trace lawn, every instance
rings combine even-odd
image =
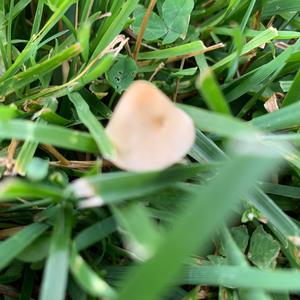
[[[181,300],[219,299],[224,300],[277,300],[300,299],[300,49],[300,0],[0,0],[0,299],[79,300]]]

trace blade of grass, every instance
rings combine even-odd
[[[48,229],[48,225],[41,223],[32,223],[31,225],[27,226],[23,229],[5,241],[1,242],[0,247],[0,253],[1,257],[0,266],[0,270],[4,269],[10,262],[28,246],[44,232]]]
[[[274,165],[274,161],[261,157],[248,155],[248,156],[236,158],[229,163],[210,184],[204,192],[195,194],[189,206],[184,210],[180,214],[175,220],[171,230],[159,246],[155,255],[142,265],[129,272],[122,283],[119,295],[117,299],[141,299],[145,300],[158,299],[168,286],[174,281],[180,270],[183,260],[197,248],[204,247],[205,243],[217,224],[224,220],[233,204],[237,202],[239,195],[252,187],[258,178],[267,174]],[[196,236],[185,233],[191,232],[194,228],[198,228],[198,233]],[[235,176],[237,168],[246,176]],[[209,203],[205,201],[199,201],[199,198],[205,199],[209,199]],[[235,189],[227,189],[234,184]],[[158,272],[159,272],[159,276],[152,276]],[[178,240],[184,241],[178,245]],[[148,287],[151,281],[151,288]]]
[[[41,290],[39,298],[41,300],[61,300],[65,299],[65,293],[67,285],[68,270],[69,262],[69,248],[70,238],[72,226],[72,212],[70,207],[61,207],[57,216],[53,231],[51,240],[50,253],[47,259],[46,264],[43,275],[42,282]]]
[[[76,248],[73,245],[70,258],[70,268],[72,275],[73,273],[74,278],[82,288],[84,290],[90,295],[96,297],[104,297],[108,299],[115,298],[116,294],[113,288],[112,288],[101,278],[91,268],[77,252]]]
[[[56,199],[60,199],[63,195],[61,189],[57,187],[45,184],[39,183],[40,184],[35,183],[34,185],[30,182],[25,181],[20,179],[8,179],[0,182],[0,202],[14,201],[19,198],[35,199],[38,198],[50,197]]]
[[[298,71],[289,89],[287,94],[284,99],[282,103],[282,107],[292,104],[299,101],[300,99],[300,93],[298,88],[300,83],[300,71]]]
[[[161,59],[168,59],[166,58],[181,56],[200,51],[205,50],[206,47],[204,45],[202,41],[196,41],[182,45],[169,48],[165,49],[146,52],[139,53],[138,58],[140,60]]]
[[[196,127],[201,130],[215,133],[225,137],[238,138],[244,139],[249,137],[254,138],[258,136],[259,132],[255,130],[255,128],[246,123],[232,117],[218,113],[213,113],[203,109],[187,105],[182,104],[178,104],[178,107],[182,109],[189,114],[195,123]]]
[[[23,113],[19,111],[18,110],[15,106],[8,106],[0,105],[0,122],[3,121],[5,121],[13,119],[21,115]]]
[[[12,45],[11,41],[12,37],[12,16],[14,4],[14,0],[10,0],[10,6],[8,16],[7,34],[7,44],[6,51],[7,57],[8,67],[10,67],[12,63]]]
[[[197,85],[206,103],[210,109],[216,112],[225,114],[230,115],[231,115],[230,109],[216,81],[215,77],[213,73],[210,69],[206,69],[201,73],[200,78]]]
[[[103,239],[115,231],[116,231],[117,227],[117,226],[113,218],[109,218],[105,219],[102,221],[95,223],[81,231],[75,236],[74,243],[78,251],[81,251],[89,247],[94,244]]]
[[[61,52],[55,55],[49,59],[30,68],[23,72],[19,73],[11,78],[4,81],[0,82],[0,92],[2,96],[5,96],[16,91],[18,89],[22,88],[28,84],[38,79],[38,77],[44,75],[58,67],[65,61],[72,58],[76,56],[81,53],[81,48],[79,44],[76,44]]]
[[[227,226],[222,226],[220,230],[221,232],[221,236],[222,244],[223,244],[225,248],[226,256],[231,264],[241,266],[247,267],[248,263],[244,256],[241,252],[231,235],[229,231],[226,227]],[[254,299],[265,300],[269,300],[271,299],[266,293],[259,289],[240,289],[239,292],[240,297],[244,300],[250,300]]]
[[[282,130],[290,128],[296,128],[300,126],[300,102],[295,103],[290,105],[272,113],[263,115],[254,119],[250,121],[250,124],[261,130],[269,131],[273,131]]]
[[[242,50],[241,55],[245,55],[246,54],[252,50],[270,41],[276,37],[277,37],[278,33],[276,29],[274,28],[270,28],[262,32],[255,37],[244,46]],[[232,53],[212,66],[212,70],[217,71],[217,70],[221,70],[234,60],[236,56],[236,53]]]
[[[97,153],[98,151],[97,147],[94,141],[89,134],[82,132],[68,129],[53,125],[49,125],[22,120],[12,120],[10,121],[0,121],[0,138],[8,139],[29,140],[33,142],[35,141],[40,143],[53,145],[59,147],[67,149],[80,151],[85,152]]]
[[[90,110],[89,106],[83,98],[79,93],[72,93],[68,95],[70,100],[74,105],[76,109],[78,115],[83,124],[88,128],[98,147],[102,155],[106,158],[110,158],[114,157],[115,153],[115,149],[112,143],[107,136],[102,125],[101,124]]]
[[[233,89],[230,85],[227,89],[230,91],[225,95],[229,102],[231,102],[237,99],[241,96],[246,93],[254,87],[268,79],[273,73],[277,73],[287,64],[288,60],[292,54],[299,50],[299,42],[298,44],[290,47],[280,54],[274,59],[267,64],[259,68],[256,71],[249,75],[248,74],[238,80],[238,84]]]
[[[0,78],[0,82],[4,81],[15,74],[21,67],[24,62],[29,59],[32,54],[36,51],[38,45],[41,41],[47,34],[55,25],[58,21],[65,13],[69,8],[76,0],[63,0],[52,16],[48,19],[44,26],[38,34],[32,36],[32,37],[26,45],[23,50],[10,67]],[[26,2],[22,0],[21,2]]]
[[[268,221],[268,226],[280,240],[283,246],[282,248],[285,252],[291,264],[295,267],[299,267],[300,264],[297,258],[298,251],[295,245],[288,239],[294,236],[296,240],[300,235],[299,227],[281,210],[279,206],[275,204],[273,200],[264,193],[259,188],[255,188],[254,192],[248,194],[244,197],[246,201],[254,205]],[[213,161],[222,161],[228,159],[222,151],[207,137],[198,130],[196,145],[199,145],[199,148],[193,148],[194,153],[193,157],[198,161],[204,160]]]
[[[154,254],[158,246],[161,241],[161,237],[157,229],[154,224],[150,218],[147,208],[141,205],[141,203],[135,202],[120,208],[113,206],[112,210],[121,228],[121,230],[125,231],[124,237],[125,243],[133,255],[133,257],[139,260],[146,260]]]
[[[123,5],[119,13],[118,14],[113,20],[110,25],[104,33],[99,40],[91,57],[91,60],[95,58],[112,42],[113,38],[117,36],[123,29],[130,15],[134,10],[138,4],[139,0],[127,0]],[[96,39],[97,41],[97,36]]]
[[[191,267],[187,269],[185,274],[179,282],[182,284],[192,284],[201,285],[226,286],[236,288],[247,288],[251,289],[256,288],[277,292],[287,291],[292,292],[299,292],[300,289],[299,284],[299,271],[275,270],[277,271],[272,270],[264,271],[249,267],[246,268],[242,266],[204,266],[202,267]]]
[[[193,165],[180,166],[176,166],[165,170],[161,172],[135,173],[127,172],[120,172],[108,173],[80,179],[74,181],[70,190],[72,192],[79,198],[84,197],[90,198],[93,200],[97,199],[96,205],[113,204],[129,199],[135,198],[161,189],[174,183],[175,182],[185,180],[197,174],[202,168],[202,166],[198,164],[191,164]],[[88,204],[88,199],[82,202],[83,206]]]
[[[33,158],[35,153],[38,146],[38,142],[26,141],[25,142],[22,146],[20,151],[17,156],[15,164],[14,170],[19,174],[25,175],[28,167]],[[45,103],[44,108],[49,107],[55,109],[56,109],[57,105],[57,103],[56,99],[50,98],[45,101]],[[44,121],[40,118],[38,118],[36,122],[37,123],[44,123]]]

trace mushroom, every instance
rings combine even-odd
[[[188,115],[173,104],[168,97],[152,84],[145,81],[136,81],[131,84],[118,103],[106,128],[106,133],[116,148],[116,155],[109,160],[120,168],[125,170],[139,172],[162,170],[172,165],[182,159],[193,145],[195,138],[195,130],[193,122]]]

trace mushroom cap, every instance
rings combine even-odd
[[[192,146],[195,140],[195,129],[192,119],[184,112],[176,107],[167,96],[152,84],[145,81],[134,81],[122,96],[119,101],[106,128],[106,133],[116,147],[116,156],[110,159],[115,165],[122,169],[139,172],[160,170],[169,167],[183,158]]]

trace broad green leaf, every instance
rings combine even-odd
[[[253,264],[262,269],[270,268],[275,267],[275,262],[280,250],[280,245],[271,235],[266,232],[260,224],[253,233],[250,240],[250,245],[248,253],[248,257]]]
[[[298,267],[299,263],[294,259],[295,248],[295,244],[290,241],[291,238],[296,241],[300,236],[300,229],[296,224],[289,216],[285,214],[279,206],[259,188],[255,188],[253,192],[247,194],[244,200],[250,203],[266,218],[267,218],[269,227],[274,233],[281,240],[289,260],[293,265]],[[193,150],[193,157],[198,161],[223,161],[229,158],[225,154],[214,142],[199,131],[197,133],[196,147]]]
[[[162,7],[162,17],[165,24],[167,28],[167,34],[162,42],[165,44],[169,44],[175,42],[179,38],[184,39],[186,36],[190,20],[190,16],[192,11],[194,7],[194,0],[165,0]]]
[[[164,23],[160,17],[154,12],[152,12],[148,21],[148,22],[143,38],[147,41],[151,41],[159,39],[167,33],[167,29]],[[140,5],[139,5],[134,12],[134,17],[135,19],[133,25],[132,23],[132,27],[137,36],[138,32],[139,33],[142,22],[146,12],[146,8]]]
[[[247,227],[245,225],[241,225],[241,226],[231,228],[231,234],[234,240],[241,251],[244,254],[248,245],[249,240],[249,236]]]
[[[223,226],[220,230],[221,232],[221,237],[223,246],[224,244],[225,250],[225,255],[229,264],[233,265],[237,265],[247,267],[248,263],[245,257],[239,248],[238,244],[235,241],[233,237],[230,233],[226,226]],[[263,291],[259,289],[239,289],[239,294],[242,299],[248,300],[257,299],[266,300],[270,300],[267,294]]]
[[[106,77],[109,82],[115,90],[119,93],[120,93],[128,88],[135,78],[137,73],[137,66],[134,60],[127,56],[123,56],[123,55],[118,57],[115,63],[106,74]]]

